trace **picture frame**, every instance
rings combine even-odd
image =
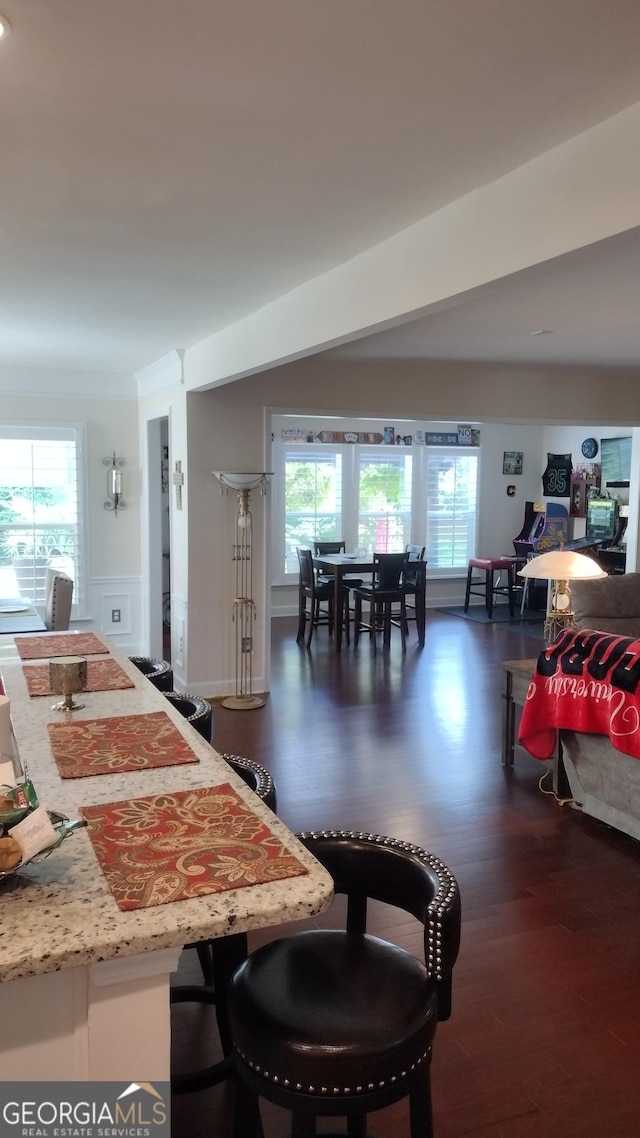
[[[503,475],[522,475],[523,465],[523,452],[517,451],[505,451],[503,454]]]
[[[587,511],[586,507],[587,503],[587,493],[588,487],[586,479],[580,475],[572,474],[570,482],[570,508],[569,512],[571,517],[585,518]]]

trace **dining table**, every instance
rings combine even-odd
[[[362,554],[337,554],[315,555],[313,559],[314,568],[326,576],[334,577],[333,638],[334,649],[337,653],[341,653],[343,628],[341,596],[345,578],[365,575],[374,573],[374,555],[370,553]],[[426,561],[410,558],[410,566],[416,573],[416,617],[417,629],[420,645],[424,645],[425,625]]]
[[[0,598],[0,636],[36,632],[43,632],[47,629],[34,604],[28,598]]]
[[[337,554],[315,555],[313,559],[314,568],[326,576],[334,577],[333,628],[333,640],[334,648],[337,653],[341,652],[343,628],[341,598],[345,577],[373,573],[374,567],[373,555],[369,553],[363,554]]]
[[[169,984],[184,945],[309,917],[328,907],[333,899],[333,879],[299,841],[148,679],[102,633],[48,633],[37,636],[0,636],[0,681],[11,702],[11,719],[21,762],[42,807],[87,824],[69,834],[59,847],[0,878],[0,1068],[3,1080],[170,1080]],[[47,679],[49,657],[84,656],[89,664],[87,689],[73,696],[80,709],[54,711]],[[140,883],[146,849],[160,848],[162,867],[145,893]],[[221,877],[208,884],[226,815],[239,822],[219,860]],[[182,818],[195,803],[207,811],[194,846]],[[122,834],[116,867],[104,854],[120,825]],[[141,729],[152,734],[149,746],[134,745]],[[176,880],[184,884],[185,896],[176,893]],[[116,876],[124,864],[124,886]],[[165,810],[172,824],[159,822]],[[169,742],[161,749],[159,730]]]

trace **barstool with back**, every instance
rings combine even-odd
[[[430,1138],[432,1131],[430,1080],[431,1049],[438,1021],[447,1019],[451,1011],[451,980],[460,940],[460,900],[457,882],[447,867],[438,858],[419,847],[391,838],[346,831],[300,833],[299,838],[333,876],[336,892],[348,895],[346,930],[315,928],[270,942],[253,952],[236,972],[230,984],[228,1002],[237,1086],[233,1138],[253,1138],[260,1133],[259,1096],[292,1112],[292,1138],[311,1138],[316,1132],[315,1116],[347,1116],[350,1138],[365,1138],[367,1113],[410,1096],[410,1138]],[[424,962],[403,949],[366,932],[368,898],[405,910],[423,924]]]

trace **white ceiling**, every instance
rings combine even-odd
[[[0,203],[0,366],[132,371],[205,337],[468,192],[640,100],[640,3],[636,0],[296,0],[0,0],[14,31],[0,46],[0,135],[3,144]],[[342,349],[340,353],[497,360],[637,363],[640,357],[637,328],[640,240],[637,232],[545,264],[459,298],[426,319]],[[551,327],[555,334],[531,338],[530,330]]]

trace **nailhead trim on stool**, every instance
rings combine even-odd
[[[166,661],[154,658],[137,656],[132,656],[128,658],[146,677],[158,690],[167,691],[171,691],[173,687],[173,671],[171,665]]]
[[[454,875],[440,859],[410,842],[358,831],[325,830],[301,832],[298,837],[333,877],[336,893],[347,895],[346,931],[341,919],[335,927],[308,928],[258,947],[236,971],[229,988],[229,1013],[238,1091],[235,1105],[233,1138],[258,1138],[260,1097],[292,1112],[292,1135],[315,1134],[315,1117],[348,1116],[350,1134],[364,1135],[366,1114],[409,1096],[411,1138],[429,1138],[432,1134],[430,1082],[431,1049],[439,1019],[448,1019],[451,1007],[451,978],[460,936],[460,895]],[[423,953],[418,956],[366,931],[367,898],[401,908],[423,925]]]
[[[211,743],[213,736],[213,715],[211,705],[205,700],[200,697],[175,691],[164,691],[163,695],[172,705],[203,737],[207,742]]]

